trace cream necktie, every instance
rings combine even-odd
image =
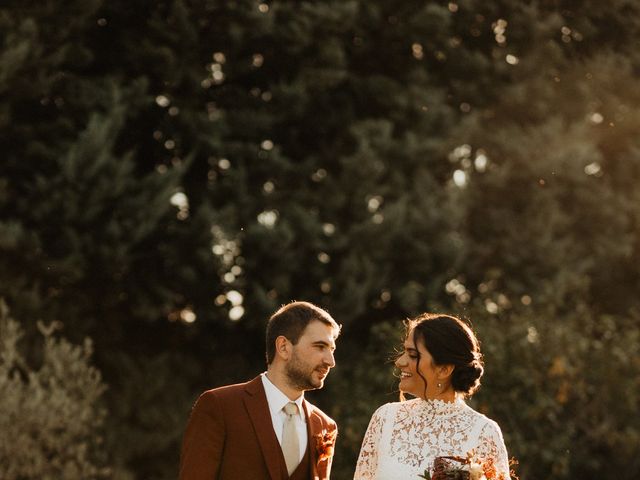
[[[296,417],[298,414],[298,408],[297,404],[293,402],[289,402],[283,407],[286,417],[284,424],[282,439],[282,449],[286,464],[289,477],[293,473],[300,462],[300,455],[299,440],[296,425]]]

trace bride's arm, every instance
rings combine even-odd
[[[509,460],[506,448],[501,431],[497,423],[489,421],[482,430],[480,438],[480,443],[476,454],[479,458],[488,459],[492,459],[498,474],[498,479],[510,480]]]
[[[384,424],[384,405],[373,414],[364,437],[357,463],[354,480],[365,480],[374,479],[378,461],[378,452],[383,422]]]

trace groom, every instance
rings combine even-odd
[[[335,363],[333,352],[341,328],[327,312],[309,302],[293,302],[282,307],[269,319],[266,334],[267,371],[247,383],[221,387],[203,393],[194,405],[184,436],[181,454],[180,480],[322,480],[329,479],[337,428],[335,422],[320,410],[304,399],[304,391],[322,388],[324,380]]]

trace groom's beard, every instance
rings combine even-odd
[[[313,378],[315,367],[306,363],[294,352],[290,361],[286,364],[285,373],[289,382],[290,386],[298,390],[304,391],[322,388],[323,384],[323,379],[317,380]]]

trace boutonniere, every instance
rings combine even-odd
[[[333,456],[334,451],[334,447],[337,434],[337,430],[328,431],[324,428],[322,432],[314,435],[317,454],[318,456],[318,463],[327,460]]]

